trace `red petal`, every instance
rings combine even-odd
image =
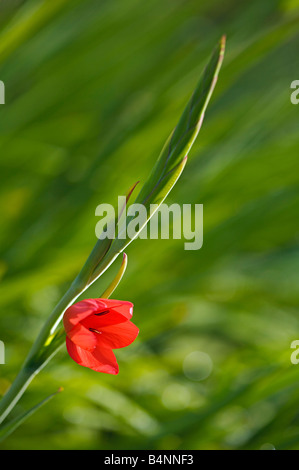
[[[126,322],[128,321],[126,317],[123,315],[112,310],[107,309],[106,313],[105,314],[105,309],[103,315],[95,313],[95,314],[90,315],[85,319],[82,321],[82,325],[86,328],[100,329],[103,327],[114,325]]]
[[[102,327],[100,333],[96,335],[99,347],[106,347],[114,349],[122,348],[127,346],[131,344],[136,338],[139,332],[139,329],[132,322],[128,321],[117,325]]]
[[[74,343],[78,346],[86,350],[92,351],[96,347],[97,343],[96,333],[89,331],[89,329],[84,327],[83,325],[79,323],[74,327],[67,333],[67,337]]]
[[[99,299],[100,301],[105,302],[106,306],[116,312],[119,313],[124,316],[129,320],[131,319],[133,312],[133,307],[134,307],[133,303],[127,301],[123,301],[110,299]]]
[[[71,358],[80,365],[91,369],[96,371],[115,375],[119,373],[119,368],[114,354],[112,350],[106,348],[96,349],[91,352],[85,350],[77,346],[67,337],[66,340],[66,344],[67,350]]]
[[[102,300],[98,299],[87,299],[82,301],[78,302],[70,307],[65,311],[63,319],[64,327],[67,333],[75,326],[80,322],[89,316],[104,309],[105,309],[106,305]]]

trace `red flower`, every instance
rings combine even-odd
[[[66,341],[67,350],[72,359],[80,365],[87,367],[99,372],[114,374],[118,374],[119,370],[115,355],[112,350],[128,346],[135,340],[139,332],[138,328],[130,321],[133,311],[133,304],[129,302],[116,300],[104,299],[89,299],[78,302],[67,309],[64,315],[63,321],[67,336]]]

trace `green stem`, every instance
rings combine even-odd
[[[22,396],[27,388],[34,378],[45,366],[51,359],[56,353],[62,345],[61,343],[54,351],[53,349],[51,354],[43,360],[35,364],[30,367],[24,365],[17,376],[12,385],[8,391],[2,399],[0,403],[0,425],[11,411]]]
[[[58,346],[53,349],[52,345],[44,346],[48,339],[54,332],[64,312],[87,287],[85,284],[80,281],[80,277],[78,276],[69,289],[57,305],[43,327],[31,349],[20,371],[12,385],[0,402],[0,425],[19,400],[33,379],[39,372],[49,361],[61,346],[61,339],[64,343],[64,338],[60,339]]]
[[[57,305],[45,323],[32,348],[25,362],[24,366],[31,363],[31,361],[38,353],[44,346],[48,338],[53,334],[57,327],[65,311],[69,306],[73,304],[76,299],[83,293],[86,288],[84,284],[82,285],[75,280],[73,283]]]
[[[75,302],[75,301],[111,264],[115,260],[119,253],[112,258],[103,263],[98,261],[98,266],[96,269],[96,274],[91,275],[96,265],[96,259],[102,258],[106,252],[107,247],[102,248],[101,244],[98,241],[95,247],[81,271],[68,290],[57,305],[45,323],[41,331],[33,345],[19,373],[10,388],[0,402],[0,424],[1,424],[22,396],[33,379],[45,366],[54,355],[64,342],[64,337],[60,335],[57,342],[59,347],[53,347],[52,341],[48,344],[49,338],[53,337],[66,309]]]
[[[18,401],[34,377],[46,364],[56,352],[64,340],[64,336],[59,333],[55,335],[57,327],[66,309],[106,270],[133,239],[117,239],[113,242],[107,238],[98,240],[80,273],[56,307],[46,322],[34,344],[18,376],[0,403],[0,424]],[[223,37],[217,47],[200,81],[179,122],[165,145],[157,162],[148,180],[143,187],[135,202],[145,202],[147,206],[151,203],[160,205],[174,185],[182,172],[186,162],[186,157],[198,133],[210,98],[215,86],[223,58],[225,45],[225,37]],[[153,214],[149,214],[147,221]]]

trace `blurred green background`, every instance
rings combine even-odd
[[[298,284],[299,256],[299,162],[299,108],[290,103],[290,83],[299,77],[299,0],[252,0],[246,3],[238,0],[78,0],[24,1],[0,0],[0,79],[6,84],[6,104],[0,106],[0,209],[1,213],[0,304],[0,338],[6,345],[6,365],[0,365],[0,396],[8,388],[46,317],[76,275],[95,242],[95,207],[101,203],[113,203],[137,180],[144,181],[191,94],[217,40],[226,32],[227,48],[224,65],[203,126],[183,174],[166,202],[204,203],[204,245],[200,251],[184,251],[184,240],[135,240],[127,250],[129,264],[124,278],[113,297],[134,302],[134,320],[141,332],[134,345],[116,352],[121,371],[117,377],[100,374],[76,365],[63,349],[32,384],[12,414],[17,415],[63,385],[64,390],[0,445],[4,449],[299,449],[299,367],[290,363],[291,341],[299,339]],[[119,267],[118,261],[83,297],[98,297]]]

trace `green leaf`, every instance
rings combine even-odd
[[[186,156],[182,161],[182,162],[166,174],[158,185],[154,188],[150,197],[151,204],[155,204],[157,205],[154,211],[149,211],[148,216],[145,222],[139,229],[139,230],[134,237],[129,239],[127,238],[123,239],[117,238],[113,243],[109,251],[98,267],[93,280],[96,280],[96,273],[103,273],[123,250],[135,239],[151,218],[158,209],[159,206],[167,196],[176,182],[179,178],[184,168],[187,161]],[[133,216],[127,218],[127,225],[135,217]],[[146,201],[144,206],[149,207],[149,201]]]
[[[108,299],[112,294],[117,287],[121,280],[125,272],[127,265],[127,256],[124,252],[123,256],[123,260],[120,268],[116,276],[113,280],[111,284],[109,286],[103,293],[100,297],[105,299],[106,298]]]
[[[225,47],[225,36],[223,36],[213,53],[211,58],[198,84],[177,125],[168,139],[148,180],[144,185],[136,199],[134,204],[143,204],[148,210],[148,216],[146,221],[134,238],[136,238],[143,228],[148,222],[154,213],[162,203],[179,178],[185,166],[187,159],[187,155],[193,144],[197,136],[203,121],[204,114],[215,87],[223,59]],[[126,239],[116,238],[103,262],[113,259],[119,253],[125,249],[133,239]],[[157,204],[155,211],[150,211],[150,204]],[[126,224],[127,226],[134,217],[127,217]]]
[[[61,387],[54,393],[49,396],[29,410],[25,412],[18,417],[16,418],[4,425],[0,426],[0,442],[1,442],[5,439],[12,433],[25,421],[39,409],[44,405],[47,403],[55,396],[59,393],[63,391],[63,388]]]
[[[158,207],[152,213],[149,209],[151,204],[156,204],[160,206],[177,181],[181,174],[186,163],[187,155],[191,148],[197,136],[202,124],[204,118],[204,114],[216,84],[219,71],[221,67],[224,55],[226,38],[223,36],[215,49],[207,66],[198,84],[177,125],[165,144],[149,178],[142,188],[134,203],[137,204],[143,204],[148,210],[148,218],[134,238],[136,238],[142,229],[148,222]],[[125,249],[133,239],[123,239],[118,237],[112,244],[107,254],[97,268],[97,273],[102,273],[103,267],[107,268],[112,263],[119,253]],[[126,226],[127,226],[134,217],[127,217]]]
[[[216,84],[218,76],[223,60],[226,38],[223,36],[213,53],[211,58],[198,84],[177,125],[165,144],[154,168],[148,180],[141,190],[135,202],[138,203],[143,203],[148,200],[149,196],[155,187],[163,180],[164,176],[182,160],[182,158],[188,154],[196,138],[201,127],[206,109]]]

